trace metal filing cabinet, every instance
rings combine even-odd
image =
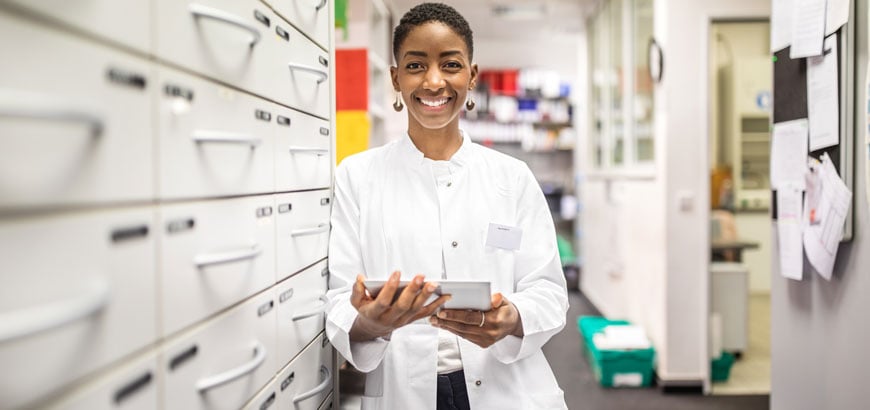
[[[0,409],[147,409],[330,408],[334,399],[335,354],[324,334],[324,299],[327,283],[326,255],[332,201],[334,81],[331,1],[299,2],[271,0],[151,0],[132,3],[102,0],[0,0],[0,48],[7,60],[0,67],[0,284]]]

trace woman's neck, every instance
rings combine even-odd
[[[424,157],[434,160],[448,160],[458,151],[462,144],[462,136],[457,124],[455,127],[447,127],[435,130],[409,126],[408,132],[410,137],[416,148],[424,154]]]

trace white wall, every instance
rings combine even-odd
[[[566,34],[554,36],[548,40],[546,44],[542,44],[538,36],[530,36],[528,41],[509,40],[493,38],[474,38],[474,59],[481,70],[486,70],[508,68],[544,68],[556,71],[561,78],[575,80],[578,76],[578,60],[582,38],[581,34],[571,35]],[[576,84],[572,84],[574,89],[578,88]]]

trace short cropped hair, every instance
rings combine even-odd
[[[394,57],[398,62],[398,56],[400,47],[412,30],[417,27],[429,22],[439,22],[448,26],[458,35],[463,39],[467,47],[469,55],[469,61],[472,61],[473,53],[473,33],[466,19],[452,7],[448,5],[440,3],[422,3],[412,8],[404,14],[394,32],[393,41],[393,49]]]

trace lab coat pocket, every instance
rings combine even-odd
[[[526,405],[522,408],[529,409],[544,409],[548,410],[567,409],[564,399],[564,394],[561,389],[557,389],[557,391],[553,391],[541,394],[530,394],[526,400]]]

